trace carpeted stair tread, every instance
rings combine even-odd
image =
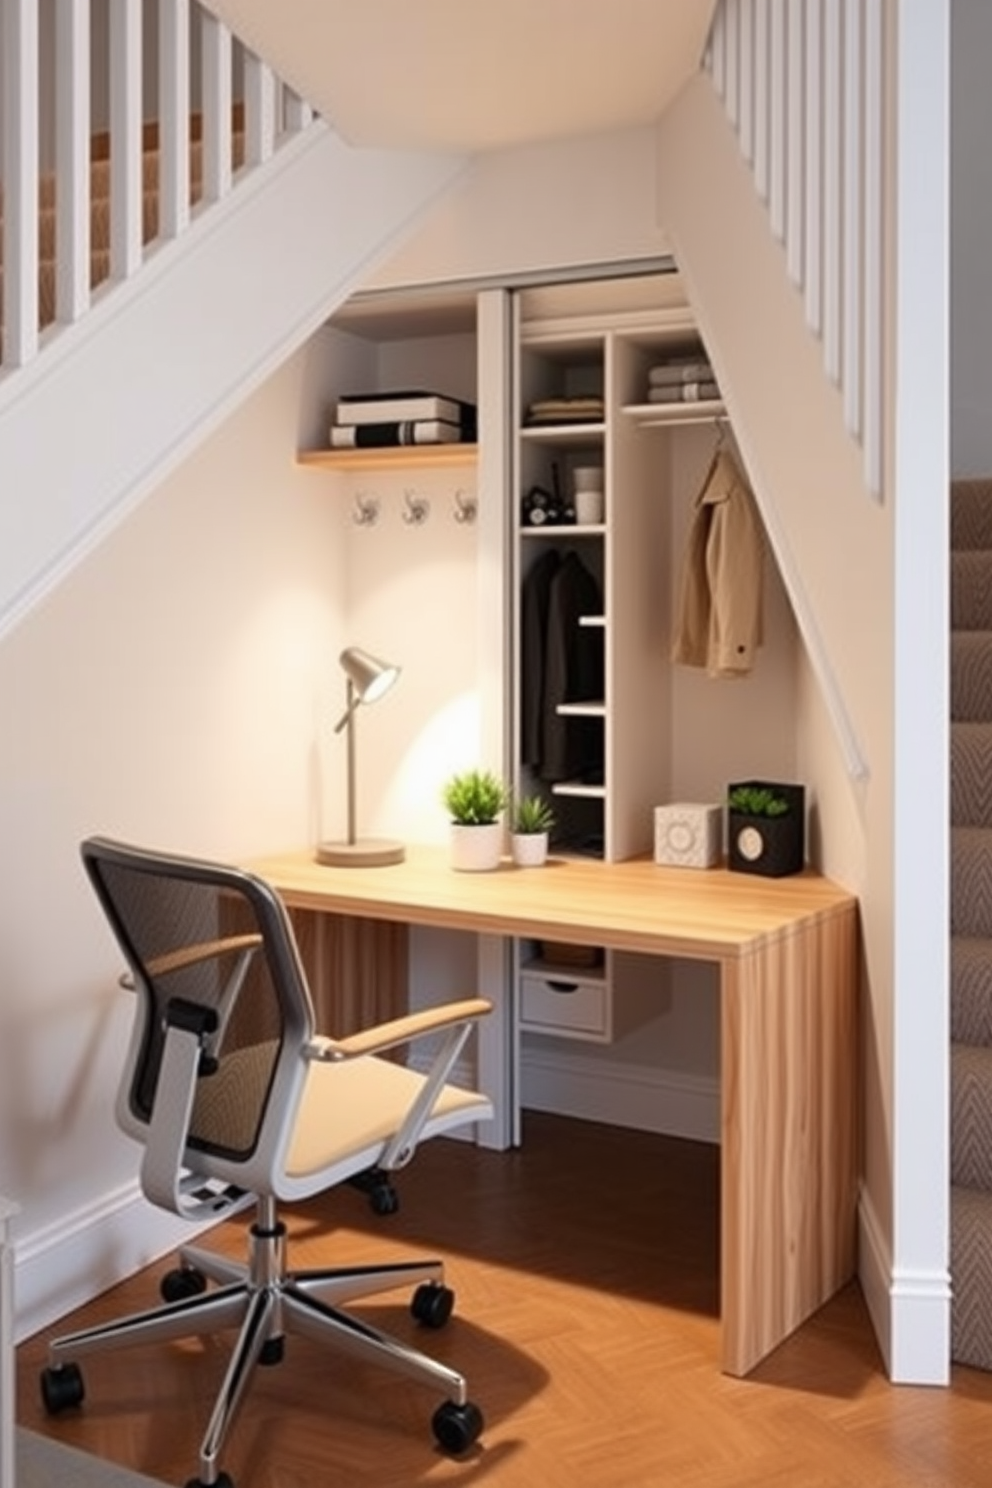
[[[959,479],[952,483],[950,509],[950,546],[953,551],[968,549],[992,548],[992,479]]]
[[[974,549],[951,553],[950,602],[952,628],[959,630],[992,630],[992,549]]]
[[[992,1368],[992,1192],[952,1185],[950,1196],[950,1267],[953,1301],[951,1311],[951,1356],[956,1362],[985,1370]]]
[[[953,631],[950,640],[950,701],[952,722],[992,721],[992,631]]]
[[[951,859],[950,914],[952,935],[992,940],[992,829],[983,827],[951,827]]]
[[[992,826],[992,722],[955,722],[950,727],[950,801],[952,826]]]
[[[950,948],[950,1035],[953,1042],[992,1047],[992,939],[960,936],[952,936]]]
[[[992,1048],[952,1042],[950,1054],[950,1149],[951,1181],[953,1185],[992,1191]]]
[[[952,482],[950,509],[950,921],[950,1193],[951,1357],[956,1362],[992,1372],[992,480],[972,479]]]

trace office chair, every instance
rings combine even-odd
[[[484,1424],[461,1375],[340,1309],[348,1300],[406,1285],[415,1285],[410,1311],[424,1325],[440,1328],[450,1316],[454,1299],[439,1259],[303,1272],[288,1271],[277,1201],[297,1201],[349,1180],[369,1189],[380,1212],[395,1207],[389,1175],[409,1162],[419,1141],[493,1115],[487,1097],[447,1082],[473,1025],[492,1005],[475,997],[406,1016],[340,1039],[317,1035],[309,989],[285,907],[265,881],[235,868],[92,838],[82,843],[82,861],[130,969],[122,980],[136,995],[136,1014],[115,1109],[120,1127],[144,1146],[140,1182],[149,1201],[202,1224],[255,1200],[245,1265],[192,1246],[180,1249],[180,1265],[162,1281],[163,1306],[52,1340],[41,1379],[43,1404],[52,1414],[82,1402],[85,1387],[76,1358],[96,1351],[238,1328],[239,1332],[200,1450],[198,1474],[186,1488],[233,1488],[217,1458],[255,1366],[280,1362],[286,1335],[297,1332],[445,1392],[431,1423],[439,1445],[450,1453],[464,1452],[478,1437]],[[442,1031],[427,1074],[418,1072],[382,1053]]]

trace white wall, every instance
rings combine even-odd
[[[655,131],[647,127],[592,137],[491,152],[477,158],[461,183],[441,202],[420,227],[366,282],[369,289],[444,283],[455,278],[481,279],[525,272],[558,273],[562,270],[663,256],[671,251],[658,214],[655,178]]]
[[[97,831],[177,850],[235,857],[311,839],[320,800],[320,746],[337,694],[336,655],[343,641],[341,597],[344,587],[339,525],[326,492],[293,462],[305,356],[294,357],[46,599],[0,647],[4,726],[0,736],[0,810],[9,870],[0,909],[0,1188],[23,1206],[17,1229],[19,1310],[34,1323],[57,1314],[85,1288],[97,1289],[146,1258],[149,1239],[139,1220],[91,1253],[65,1242],[128,1203],[138,1150],[116,1135],[110,1115],[130,1009],[115,984],[121,963],[77,861],[81,837]]]
[[[951,361],[950,402],[952,475],[959,476],[988,476],[992,469],[992,298],[988,290],[989,265],[992,260],[992,122],[992,92],[988,85],[988,62],[992,52],[992,9],[985,0],[955,0],[951,8],[951,83],[950,106],[951,152]]]
[[[477,470],[471,463],[463,468],[312,473],[311,479],[326,495],[334,524],[335,541],[344,558],[340,599],[349,644],[357,645],[402,667],[399,683],[374,708],[362,709],[356,719],[359,832],[425,842],[445,840],[446,818],[439,799],[446,775],[478,762],[481,747],[477,610],[477,524],[455,521],[458,492],[465,501],[477,499]],[[314,437],[323,444],[337,394],[383,388],[431,387],[471,402],[477,397],[476,337],[460,335],[373,342],[329,328],[315,341],[310,358],[311,401],[319,404]],[[329,785],[324,831],[338,835],[344,828],[344,740],[328,739],[325,752]],[[377,503],[378,519],[366,526],[354,521],[358,499]],[[428,514],[422,524],[412,521],[411,503],[426,502]]]

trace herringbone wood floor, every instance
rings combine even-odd
[[[222,1460],[238,1488],[409,1488],[432,1484],[542,1488],[986,1488],[992,1483],[992,1375],[956,1368],[950,1390],[889,1386],[856,1285],[838,1295],[745,1382],[722,1376],[717,1368],[717,1149],[548,1116],[528,1116],[523,1150],[498,1155],[445,1139],[426,1144],[401,1180],[401,1213],[378,1220],[354,1190],[339,1191],[288,1215],[293,1266],[434,1254],[444,1256],[459,1302],[445,1330],[425,1333],[413,1324],[401,1293],[369,1300],[366,1315],[462,1369],[488,1423],[481,1442],[464,1460],[445,1458],[435,1447],[428,1422],[437,1400],[421,1388],[329,1355],[306,1341],[291,1339],[283,1365],[259,1371]],[[179,1485],[195,1472],[197,1448],[226,1359],[225,1338],[131,1351],[86,1360],[87,1402],[80,1412],[48,1421],[39,1405],[37,1379],[46,1339],[23,1343],[18,1354],[18,1419],[27,1426]],[[160,1266],[132,1279],[75,1316],[70,1325],[155,1303]],[[243,1231],[235,1221],[215,1231],[217,1247],[240,1255]]]

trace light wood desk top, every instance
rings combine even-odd
[[[663,867],[643,858],[608,865],[596,860],[553,858],[541,869],[518,869],[507,860],[497,872],[466,873],[451,869],[446,847],[413,845],[400,865],[362,869],[318,865],[310,851],[294,851],[255,859],[243,865],[270,882],[289,906],[478,932],[590,943],[616,949],[724,961],[788,936],[799,928],[851,911],[856,896],[831,881],[811,872],[775,880],[716,868],[705,870]]]

